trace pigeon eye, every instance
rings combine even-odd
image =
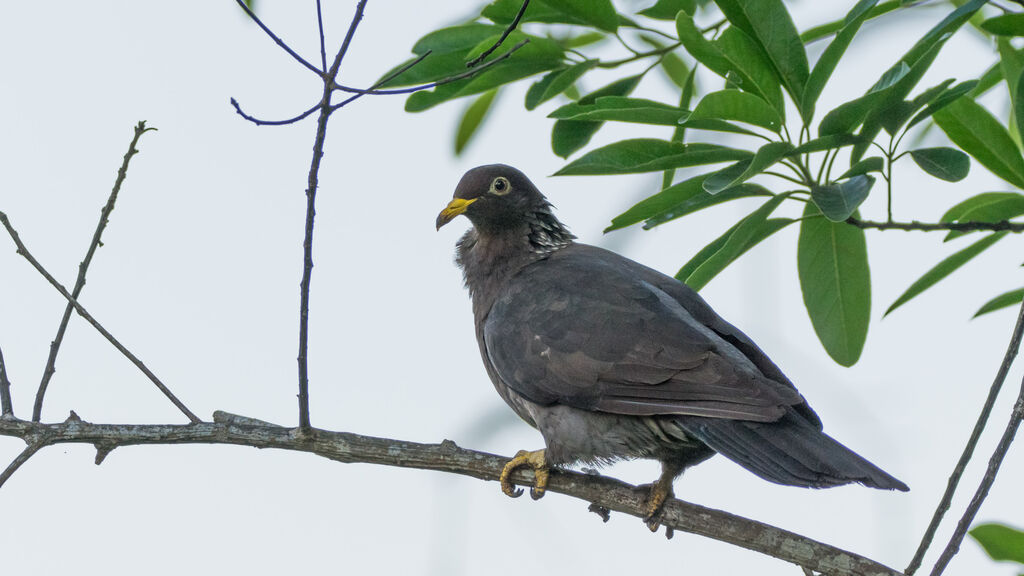
[[[490,188],[490,192],[497,195],[505,195],[510,191],[511,187],[509,181],[504,177],[499,176],[493,180]]]

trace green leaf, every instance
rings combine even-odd
[[[1011,561],[1024,564],[1024,531],[1018,530],[1002,524],[989,523],[978,525],[971,529],[969,533],[983,548],[992,559],[998,561]]]
[[[842,23],[842,27],[838,32],[833,40],[819,58],[809,76],[804,91],[800,100],[803,119],[808,123],[813,116],[817,100],[840,60],[865,19],[869,17],[878,0],[860,0],[850,11]]]
[[[970,99],[960,98],[934,114],[935,121],[954,143],[977,160],[993,173],[1020,188],[1024,188],[1024,160],[1006,129],[985,109]]]
[[[676,25],[680,40],[688,52],[699,62],[723,78],[733,78],[740,89],[759,96],[763,99],[783,117],[785,108],[778,79],[759,47],[751,38],[737,28],[729,27],[714,41],[708,41],[694,23],[692,17],[682,11],[677,17]]]
[[[816,334],[830,357],[842,366],[851,366],[856,363],[862,353],[870,321],[871,297],[870,275],[864,231],[854,226],[817,217],[821,213],[814,204],[808,203],[803,214],[798,242],[798,271],[804,303]]]
[[[703,183],[703,189],[710,194],[714,195],[739,184],[760,173],[787,155],[793,148],[792,144],[785,142],[771,142],[759,148],[753,157],[741,160],[734,164],[710,175]]]
[[[980,83],[976,80],[970,80],[953,86],[944,91],[936,98],[930,102],[924,110],[916,115],[907,125],[908,130],[918,123],[930,117],[936,112],[947,106],[964,95],[969,93]]]
[[[528,89],[525,99],[525,106],[527,110],[531,110],[561,93],[571,86],[598,63],[595,61],[586,61],[567,68],[552,71],[535,83]]]
[[[602,32],[591,31],[575,36],[564,38],[559,40],[565,48],[571,48],[575,49],[591,45],[605,40],[609,37]]]
[[[612,219],[611,223],[604,231],[605,233],[632,225],[645,220],[660,218],[656,225],[725,201],[746,197],[772,195],[765,188],[755,185],[743,185],[713,196],[703,190],[702,185],[708,174],[702,174],[665,188],[660,192],[641,201],[620,215]]]
[[[984,30],[995,35],[1004,36],[1024,36],[1024,14],[1006,14],[988,19],[981,23],[981,28]]]
[[[423,61],[382,86],[384,88],[415,85],[436,80],[466,71],[467,56],[472,49],[483,42],[499,36],[503,31],[503,27],[481,24],[469,24],[445,28],[432,32],[418,40],[412,50],[418,57],[432,51]],[[400,68],[412,62],[411,58],[385,73],[382,78],[388,77]]]
[[[856,11],[852,11],[844,18],[813,27],[806,30],[800,35],[801,41],[805,44],[813,42],[839,32],[849,21],[850,15]],[[890,0],[880,4],[869,10],[866,19],[874,19],[891,11],[901,7],[902,2],[899,0]]]
[[[890,93],[890,89],[910,72],[910,67],[902,61],[886,72],[865,95],[845,103],[829,112],[822,120],[819,126],[819,135],[823,136],[833,134],[850,133],[862,123],[870,111],[882,105]]]
[[[951,182],[960,181],[968,175],[970,164],[969,157],[961,151],[946,147],[935,147],[918,149],[909,151],[910,155],[918,166],[927,173],[937,178]]]
[[[600,29],[610,32],[615,32],[619,24],[619,19],[611,0],[538,0],[565,14],[583,21]]]
[[[415,92],[407,99],[405,107],[408,112],[419,112],[453,99],[478,94],[508,83],[542,72],[561,67],[563,63],[563,50],[557,43],[550,39],[526,35],[519,32],[513,32],[502,46],[496,50],[493,57],[497,57],[511,50],[513,46],[527,38],[529,42],[506,59],[485,70],[478,75],[437,86],[434,90]],[[480,43],[465,56],[470,57],[475,53],[480,53],[491,46],[499,38],[495,36]],[[462,64],[463,72],[466,67]]]
[[[952,207],[941,217],[940,222],[966,222],[970,221],[985,222],[996,222],[1013,218],[1024,214],[1024,195],[1013,192],[988,192],[976,195],[961,202]],[[951,231],[943,241],[948,241],[968,233],[959,231]]]
[[[696,10],[696,0],[658,0],[653,6],[639,11],[636,13],[653,19],[666,20],[675,20],[678,13],[681,9],[691,16]]]
[[[721,246],[709,254],[699,263],[693,262],[701,253],[681,268],[676,277],[698,292],[719,273],[743,254],[764,239],[793,222],[792,219],[784,218],[769,220],[769,216],[789,195],[781,194],[771,198],[766,203],[746,217],[731,229]],[[720,239],[711,244],[717,244]]]
[[[753,155],[749,152],[717,145],[700,143],[684,144],[655,139],[630,139],[613,143],[591,151],[559,170],[555,175],[602,175],[636,173],[739,160]]]
[[[1024,288],[1012,290],[995,297],[987,302],[974,314],[973,318],[1021,303],[1024,298]]]
[[[1015,119],[1018,135],[1024,135],[1024,73],[1018,75],[1018,79],[1012,91],[1012,96],[1013,114]]]
[[[684,109],[689,109],[693,97],[695,86],[695,74],[698,66],[694,66],[690,71],[684,85],[682,86],[679,103],[679,108]],[[686,125],[679,125],[674,128],[670,141],[682,143],[685,139],[686,129]],[[662,189],[670,187],[674,181],[676,169],[666,169],[662,175]]]
[[[712,195],[700,189],[698,193],[682,202],[648,218],[642,226],[645,231],[668,222],[704,209],[713,206],[734,200],[756,196],[773,196],[771,192],[759,185],[749,183],[745,183],[716,194]]]
[[[859,134],[865,138],[864,142],[855,146],[851,152],[851,163],[859,160],[882,128],[881,117],[887,108],[905,99],[930,66],[941,49],[954,32],[978,10],[985,5],[987,0],[970,0],[959,7],[926,33],[904,56],[902,61],[907,62],[912,70],[886,92],[886,96],[877,108],[870,110]]]
[[[662,54],[660,62],[660,67],[671,82],[680,88],[684,87],[690,72],[689,66],[684,62],[682,58],[672,51]],[[658,39],[648,35],[641,35],[640,40],[655,49],[664,49],[668,45]],[[673,15],[672,20],[676,17]]]
[[[527,8],[521,22],[535,22],[586,25],[587,21],[583,19],[566,13],[549,5],[542,0],[533,0]],[[522,0],[496,0],[482,10],[481,15],[500,25],[503,29],[512,22],[522,6]]]
[[[492,105],[498,92],[497,88],[484,93],[468,106],[460,121],[456,132],[455,143],[455,156],[460,155],[468,143],[481,125]]]
[[[552,148],[555,154],[561,157],[566,158],[586,145],[604,123],[600,121],[584,121],[560,120],[554,123],[552,131]],[[577,103],[584,105],[594,104],[598,98],[606,96],[625,96],[631,93],[640,82],[642,75],[636,75],[619,79],[580,98]]]
[[[697,105],[687,120],[708,119],[715,119],[734,120],[762,127],[777,133],[781,130],[783,121],[779,114],[761,98],[752,94],[735,90],[723,90],[705,95]]]
[[[855,144],[861,141],[861,137],[851,134],[832,134],[810,140],[793,149],[787,156],[793,157],[809,153],[835,149],[850,145]]]
[[[949,275],[1001,239],[1008,233],[998,232],[989,235],[944,259],[911,285],[886,311],[885,316],[893,311]]]
[[[866,174],[870,172],[882,172],[884,168],[884,159],[880,157],[871,157],[861,160],[856,163],[840,176],[839,180],[850,178],[857,175]]]
[[[549,114],[549,118],[579,120],[620,121],[638,123],[672,126],[678,126],[680,118],[687,116],[687,111],[671,105],[649,100],[633,98],[612,96],[600,97],[592,104],[571,103],[561,107]]]
[[[783,85],[796,103],[800,105],[809,74],[809,68],[805,51],[795,26],[782,0],[716,0],[716,3],[731,23],[756,41],[777,74]]]
[[[833,222],[842,222],[848,219],[868,196],[869,192],[875,181],[873,177],[865,175],[856,175],[846,181],[819,186],[811,187],[811,198],[827,219]]]

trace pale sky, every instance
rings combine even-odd
[[[228,0],[217,2],[6,2],[0,14],[0,204],[34,255],[70,287],[137,120],[160,129],[144,135],[80,301],[204,419],[220,409],[290,426],[296,424],[296,343],[305,183],[315,126],[256,127],[237,116],[227,102],[235,96],[249,113],[272,119],[294,116],[320,98],[316,78],[282,52]],[[8,574],[174,574],[188,573],[504,575],[538,573],[798,574],[795,566],[705,538],[678,532],[673,540],[650,534],[638,519],[616,515],[605,525],[580,501],[553,494],[538,502],[502,496],[498,485],[445,474],[328,461],[309,455],[217,445],[118,448],[97,468],[92,447],[61,445],[43,449],[0,489],[0,564]],[[499,95],[498,108],[462,159],[451,155],[455,121],[467,102],[457,101],[414,116],[403,112],[404,97],[366,98],[335,115],[330,124],[318,203],[310,353],[312,420],[317,427],[426,442],[454,439],[460,446],[503,454],[543,447],[540,435],[513,415],[493,390],[478,356],[468,298],[452,260],[454,242],[469,224],[464,218],[435,233],[434,221],[465,169],[502,161],[528,173],[583,242],[601,244],[669,274],[756,203],[733,203],[645,232],[636,228],[601,235],[610,219],[658,187],[656,175],[548,178],[564,163],[550,151],[550,113],[557,100],[526,113],[522,82]],[[814,337],[796,282],[795,226],[751,251],[701,292],[722,315],[748,333],[796,383],[832,435],[910,485],[911,493],[888,493],[854,486],[818,491],[771,485],[721,457],[694,468],[674,484],[678,497],[782,527],[903,569],[914,551],[996,373],[1015,319],[1011,309],[969,321],[981,302],[1021,284],[1019,238],[1007,239],[947,280],[882,321],[882,311],[923,271],[972,240],[943,245],[939,234],[868,232],[873,285],[873,322],[861,362],[850,370],[832,363]],[[63,420],[71,409],[90,422],[183,423],[183,418],[140,373],[77,317],[65,340],[44,411],[46,421]],[[0,336],[18,415],[26,418],[65,302],[20,258],[5,235],[0,241]],[[367,85],[408,54],[417,37],[470,15],[470,5],[371,0],[341,75],[345,84]],[[865,28],[818,107],[824,111],[861,93],[948,9],[944,6]],[[953,185],[924,176],[908,159],[897,173],[896,218],[931,220],[970,194],[1009,188],[975,163],[968,179]],[[1024,369],[1016,366],[926,566],[930,566],[975,487],[1006,420]],[[258,6],[264,21],[311,61],[319,60],[313,3],[263,1]],[[951,39],[920,87],[977,76],[992,60],[991,48],[966,31]],[[1024,462],[1019,444],[1013,448],[978,520],[1024,524]],[[948,574],[1014,574],[967,541]],[[356,2],[324,2],[330,54],[338,47]],[[655,462],[620,464],[604,472],[639,484],[657,477]],[[607,125],[593,144],[642,135],[668,137],[663,129]],[[842,15],[805,2],[792,5],[801,29]],[[662,78],[651,75],[634,95],[669,102],[675,99]],[[884,218],[884,195],[878,187],[863,209],[867,217]],[[3,466],[24,447],[18,439],[0,438]],[[1002,111],[1004,86],[984,101]]]

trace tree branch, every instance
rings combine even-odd
[[[1024,379],[1022,379],[1021,386],[1008,423],[999,442],[990,459],[985,473],[972,499],[958,523],[957,527],[935,565],[930,576],[940,576],[948,564],[957,553],[961,543],[968,531],[977,513],[988,494],[1007,452],[1024,417]]]
[[[10,223],[6,214],[0,210],[0,223],[5,227],[17,248],[17,253],[22,256],[56,289],[72,304],[79,315],[88,322],[98,331],[116,348],[149,378],[174,405],[193,422],[200,422],[199,418],[192,413],[141,361],[86,311],[77,301],[28,251],[17,232]]]
[[[141,121],[134,127],[134,135],[124,156],[111,192],[101,212],[100,218],[84,258],[80,264],[77,278],[71,295],[74,300],[78,299],[86,283],[86,274],[97,248],[102,245],[101,238],[115,205],[121,187],[126,177],[129,163],[132,157],[139,152],[136,146],[140,138],[146,132],[157,128],[146,128],[145,121]],[[70,300],[65,309],[55,336],[51,343],[47,362],[35,396],[32,419],[38,422],[41,418],[41,412],[49,382],[56,371],[55,363],[74,308]]]
[[[1011,366],[1019,351],[1024,331],[1024,304],[1022,304],[1009,344],[973,430],[960,458],[949,478],[946,489],[937,507],[915,554],[905,571],[906,576],[913,575],[920,566],[944,515],[949,509],[960,480],[973,454],[980,437],[986,426],[996,400]]]
[[[320,108],[320,104],[318,103],[297,116],[283,120],[262,120],[245,113],[241,108],[239,102],[234,98],[230,98],[230,102],[238,114],[246,120],[258,125],[272,125],[277,126],[295,123],[307,117]]]
[[[447,440],[439,444],[425,444],[316,429],[285,428],[217,411],[213,421],[186,425],[93,424],[74,418],[59,424],[43,424],[17,419],[0,420],[0,434],[22,438],[31,444],[45,438],[47,444],[84,443],[96,445],[105,452],[123,446],[151,444],[228,444],[306,452],[344,463],[365,463],[454,473],[488,481],[496,481],[508,459],[500,456],[464,449]],[[665,506],[661,524],[669,528],[701,535],[763,553],[822,573],[845,576],[899,576],[898,572],[866,558],[775,527],[720,511],[677,500],[670,500]],[[553,469],[548,490],[596,504],[596,510],[601,508],[643,518],[648,490],[605,476]],[[533,482],[533,472],[522,468],[513,474],[513,482],[527,485]]]
[[[255,23],[280,47],[302,65],[315,73],[319,76],[323,77],[326,72],[317,68],[299,55],[280,38],[269,29],[255,14],[246,4],[243,0],[236,0],[236,2]]]
[[[2,349],[0,349],[0,418],[7,417],[13,417],[13,407],[10,389],[10,382],[7,375],[6,368],[3,356]]]
[[[925,223],[917,221],[907,222],[880,222],[863,220],[852,217],[845,221],[859,228],[866,229],[916,231],[961,231],[965,232],[976,231],[1009,231],[1017,233],[1024,232],[1024,222],[1014,222],[1006,220],[993,222],[971,221],[955,222]]]
[[[499,38],[494,44],[482,53],[472,60],[466,63],[467,68],[472,68],[478,65],[499,47],[515,29],[518,25],[526,10],[529,4],[529,0],[523,0],[522,4],[518,12]]]

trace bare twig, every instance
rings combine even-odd
[[[230,98],[230,103],[235,109],[237,113],[245,119],[257,125],[269,125],[278,126],[291,124],[302,120],[307,117],[320,108],[320,104],[318,103],[312,107],[297,116],[289,119],[272,121],[258,119],[243,112],[239,104],[235,98]]]
[[[481,66],[460,74],[448,77],[437,81],[408,88],[379,90],[373,87],[363,90],[335,84],[336,89],[356,95],[336,105],[335,110],[364,95],[384,95],[407,94],[433,88],[473,76],[494,65],[506,59],[530,41],[525,39],[506,52]],[[374,85],[376,86],[382,85],[422,60],[427,55],[424,54],[395,73]]]
[[[961,231],[965,232],[976,231],[1008,231],[1017,233],[1024,232],[1024,222],[1014,222],[1005,220],[993,222],[972,221],[954,222],[926,223],[917,221],[907,222],[880,222],[863,220],[851,217],[845,221],[859,228],[866,229],[916,231]]]
[[[257,25],[280,47],[290,55],[298,62],[319,76],[323,77],[326,72],[317,68],[299,55],[280,38],[269,29],[255,14],[246,4],[243,0],[236,0],[236,2]]]
[[[529,0],[523,0],[522,4],[518,12],[499,38],[494,44],[474,59],[466,63],[467,68],[473,68],[482,62],[502,44],[518,25],[526,10],[529,4]]]
[[[174,405],[194,423],[202,421],[190,411],[141,361],[97,321],[86,310],[29,252],[4,212],[0,212],[0,222],[5,228],[17,247],[17,253],[25,258],[40,274],[72,304],[79,315],[88,322],[98,331],[116,348],[147,376]]]
[[[0,417],[13,417],[13,406],[10,388],[10,382],[6,371],[6,367],[3,356],[2,349],[0,349]]]
[[[102,245],[101,238],[114,208],[121,187],[126,177],[129,163],[132,157],[139,152],[136,146],[140,138],[146,132],[157,128],[146,128],[145,121],[141,121],[134,127],[134,134],[117,174],[112,190],[101,212],[100,218],[84,258],[80,264],[77,278],[71,295],[74,300],[78,299],[86,283],[86,275],[97,248]],[[74,309],[73,304],[69,301],[64,312],[55,336],[51,343],[47,361],[35,398],[32,419],[38,422],[41,418],[41,412],[48,385],[55,372],[56,359]]]
[[[931,576],[939,576],[959,550],[959,548],[984,500],[985,500],[1008,450],[1024,417],[1024,380],[1022,380],[1020,389],[1008,422],[997,446],[989,460],[985,473],[972,499],[958,523],[954,532],[931,572]]]
[[[905,571],[906,576],[911,576],[919,568],[945,513],[949,510],[951,502],[960,480],[973,454],[980,437],[986,426],[996,400],[1011,366],[1019,351],[1024,331],[1024,304],[1022,304],[1009,344],[973,430],[960,458],[948,480],[947,487],[937,507],[915,554]]]
[[[316,8],[318,29],[321,61],[321,70],[327,70],[325,40],[321,4],[321,0],[316,0]]]
[[[316,429],[303,430],[256,423],[250,419],[219,412],[214,414],[214,421],[185,426],[165,425],[92,424],[78,419],[58,424],[43,424],[14,419],[0,420],[0,435],[15,436],[30,442],[45,436],[49,443],[84,443],[103,446],[105,450],[125,446],[149,444],[229,444],[307,452],[343,463],[365,463],[453,473],[495,482],[508,459],[500,456],[464,449],[449,440],[438,444],[426,444]],[[671,499],[665,506],[661,524],[674,529],[701,535],[763,553],[829,575],[898,576],[899,572],[866,558],[775,527],[720,511]],[[604,508],[640,518],[644,516],[648,488],[629,485],[614,478],[593,474],[554,470],[547,490],[577,498]],[[513,474],[513,482],[526,485],[533,483],[533,472],[521,469]],[[502,498],[495,489],[495,498]]]
[[[0,487],[2,487],[5,483],[22,465],[45,445],[43,442],[32,442],[0,473]]]

